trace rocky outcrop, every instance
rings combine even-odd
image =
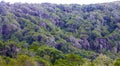
[[[74,47],[81,49],[89,50],[93,50],[97,52],[101,52],[100,53],[103,51],[108,51],[119,52],[120,50],[120,42],[117,42],[115,45],[110,42],[110,39],[106,38],[97,38],[92,42],[88,41],[88,39],[86,37],[78,39],[76,39],[76,38],[72,36],[73,37],[69,37],[69,39],[67,41],[72,43]]]

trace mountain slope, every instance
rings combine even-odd
[[[0,3],[0,40],[4,42],[9,41],[14,41],[18,43],[21,42],[25,42],[28,46],[28,48],[33,45],[36,42],[43,45],[48,45],[57,49],[63,52],[64,53],[76,53],[82,55],[82,56],[91,58],[92,57],[88,55],[95,55],[102,53],[108,55],[112,55],[112,56],[120,52],[120,34],[119,36],[120,30],[120,3],[118,0],[118,2],[99,4],[81,5],[75,4],[65,5],[61,4],[61,5],[47,3],[39,4],[29,4],[25,3],[23,4],[19,3],[11,4],[3,2]],[[87,55],[87,52],[88,53],[90,54]]]

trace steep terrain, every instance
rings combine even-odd
[[[15,57],[17,53],[20,54],[26,54],[30,56],[34,56],[36,55],[43,56],[44,54],[42,55],[37,52],[42,52],[42,50],[43,49],[37,48],[42,46],[47,51],[44,51],[50,53],[52,52],[48,50],[53,50],[54,47],[54,51],[57,52],[60,57],[61,57],[61,53],[65,54],[69,53],[73,53],[78,54],[85,58],[92,59],[92,60],[96,58],[99,54],[104,54],[108,56],[113,59],[114,59],[119,57],[120,49],[120,1],[116,2],[99,4],[82,5],[74,4],[52,4],[48,3],[38,4],[19,3],[11,4],[3,2],[0,3],[0,41],[1,39],[0,48],[0,55],[5,55],[9,57]],[[51,49],[47,49],[42,45],[46,45],[50,47],[51,47]],[[53,63],[56,61],[52,59],[51,62]],[[55,56],[55,57],[59,58],[56,56]]]

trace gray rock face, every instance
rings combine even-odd
[[[111,48],[111,44],[107,38],[96,38],[95,41],[95,43],[98,45],[96,46],[98,50],[106,49],[104,50],[108,51],[106,50],[111,50],[112,46]]]
[[[88,42],[88,39],[86,37],[78,39],[77,39],[74,37],[70,37],[68,41],[72,43],[74,47],[81,49],[89,50],[93,50],[99,52],[101,52],[101,50],[106,51],[110,51],[119,52],[120,50],[120,42],[117,42],[115,46],[114,44],[112,47],[112,42],[111,44],[110,39],[106,38],[96,38],[93,42],[92,44],[89,40]]]

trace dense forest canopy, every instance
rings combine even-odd
[[[0,66],[19,66],[31,66],[120,66],[120,35],[120,1],[116,1],[118,2],[115,2],[99,4],[82,5],[76,4],[54,4],[48,3],[36,4],[20,3],[16,3],[12,4],[4,2],[0,2]]]

